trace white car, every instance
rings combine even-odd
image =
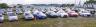
[[[83,11],[79,12],[80,16],[92,16],[90,12],[88,11]]]
[[[26,20],[33,19],[34,19],[34,16],[30,13],[26,13],[25,11],[24,16]]]
[[[35,18],[36,16],[36,19],[46,19],[47,16],[42,12],[38,11],[34,11],[33,14]]]
[[[50,11],[46,12],[47,16],[50,17],[54,18],[58,17],[58,14],[53,11]]]
[[[0,14],[3,14],[4,12],[0,10]]]
[[[7,12],[12,12],[13,10],[9,8],[8,7]]]
[[[4,9],[0,9],[0,13],[4,14],[5,10]]]
[[[4,17],[1,13],[0,15],[0,22],[3,22],[4,21]]]
[[[12,13],[7,13],[8,17],[9,22],[10,21],[14,21],[18,20],[18,18],[16,14]]]
[[[22,12],[30,11],[30,9],[26,8],[22,10],[24,11]]]
[[[63,17],[68,17],[68,13],[67,13],[63,11],[58,11],[57,14],[58,12],[58,16]]]

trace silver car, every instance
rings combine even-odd
[[[4,17],[1,13],[0,15],[0,22],[3,22],[4,18]]]
[[[34,16],[30,13],[26,13],[25,11],[24,16],[25,18],[23,19],[29,20],[30,19],[34,19]]]
[[[9,22],[10,21],[14,21],[18,20],[18,18],[16,14],[14,13],[9,13],[11,12],[7,13],[8,17]]]

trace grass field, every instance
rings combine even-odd
[[[19,19],[19,20],[14,22],[10,22],[8,21],[8,17],[9,16],[5,15],[5,19],[4,23],[0,23],[0,27],[96,27],[96,17],[75,17],[63,18],[49,18],[42,20],[37,20],[25,21],[23,18],[22,20],[23,16],[24,15],[18,15]]]

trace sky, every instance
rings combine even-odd
[[[78,4],[79,2],[83,3],[87,0],[0,0],[0,3],[4,3],[11,4]]]

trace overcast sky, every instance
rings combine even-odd
[[[73,3],[78,4],[79,2],[80,1],[81,1],[81,3],[85,2],[87,0],[4,0],[0,0],[0,3],[4,3],[11,4],[72,4]]]

